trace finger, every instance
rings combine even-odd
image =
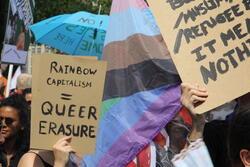
[[[198,85],[198,88],[200,91],[207,92],[207,89],[203,86]]]
[[[60,143],[55,143],[57,144],[53,145],[53,149],[56,150],[60,150],[64,147],[69,145],[70,144],[66,141],[60,141]]]
[[[199,86],[201,85],[196,84],[182,83],[181,86],[182,91],[193,90],[191,89],[197,90],[203,92],[207,92],[207,89],[203,86]]]
[[[65,140],[63,141],[58,145],[61,146],[68,146],[70,144]]]
[[[205,97],[201,97],[194,95],[192,95],[191,98],[191,102],[194,104],[198,102],[202,102],[206,101],[207,98]]]
[[[70,146],[65,146],[64,148],[65,152],[71,153],[70,152],[76,153],[75,152],[75,150]]]
[[[56,143],[57,144],[59,144],[65,140],[65,137],[63,137],[59,139]]]
[[[199,89],[199,86],[196,82],[194,85],[196,89]]]
[[[67,138],[65,140],[69,143],[71,143],[72,140],[72,136],[67,136]]]
[[[72,137],[68,136],[66,136],[64,137],[60,139],[59,139],[57,143],[61,145],[61,143],[70,139]]]
[[[192,91],[191,89],[189,93],[191,96],[194,95],[202,97],[208,97],[208,92],[204,92],[197,90],[192,89]]]

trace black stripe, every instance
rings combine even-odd
[[[181,83],[181,80],[171,59],[163,60],[155,59],[151,59],[135,65],[131,65],[127,68],[108,71],[106,75],[104,98],[103,100],[107,100],[112,98],[129,96],[135,93],[142,91],[149,90],[160,87],[166,85]]]

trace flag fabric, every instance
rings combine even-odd
[[[146,147],[139,153],[138,153],[136,158],[127,165],[126,167],[156,167],[156,148],[154,143],[152,141],[151,144],[150,144]]]
[[[106,76],[105,87],[100,122],[100,126],[97,138],[96,151],[93,155],[88,155],[83,160],[87,167],[123,167],[133,160],[138,153],[145,148],[161,130],[176,114],[181,109],[180,98],[181,91],[179,85],[181,81],[165,44],[152,14],[144,0],[113,0],[110,17],[110,21],[105,40],[103,59],[108,62],[108,68]]]
[[[201,139],[199,139],[189,145],[189,147],[183,150],[182,150],[180,154],[176,155],[172,161],[175,167],[191,167],[189,166],[196,167],[213,167],[213,164],[210,157],[209,153],[205,144],[203,140]]]

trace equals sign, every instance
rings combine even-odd
[[[61,93],[61,99],[64,100],[71,100],[72,96],[72,95],[64,93]]]

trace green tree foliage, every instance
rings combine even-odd
[[[79,11],[86,11],[97,14],[99,10],[99,6],[101,5],[101,14],[109,14],[110,9],[112,1],[113,0],[36,0],[36,4],[35,17],[35,22],[60,14],[73,13]]]

